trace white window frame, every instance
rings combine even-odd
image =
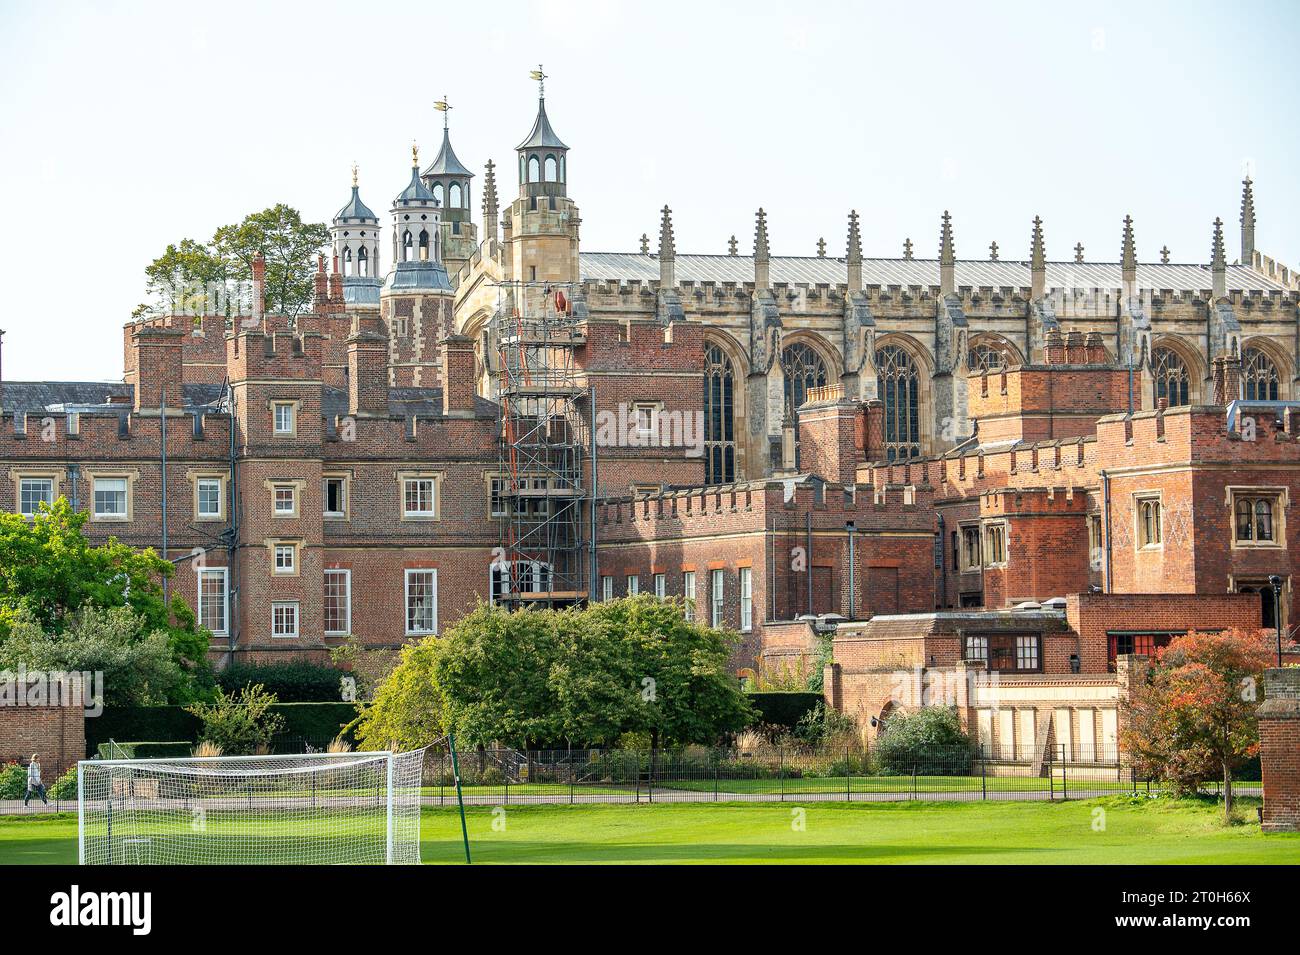
[[[438,633],[438,573],[436,568],[406,568],[404,572],[404,631],[407,636],[423,636]],[[432,629],[412,629],[411,583],[413,575],[426,575],[430,576]]]
[[[300,631],[300,601],[272,601],[271,608],[271,635],[273,639],[293,639],[298,638]],[[289,611],[292,610],[292,632],[279,632],[280,624],[278,618],[278,611]]]
[[[224,516],[223,498],[224,494],[224,480],[219,476],[200,476],[195,479],[195,515],[197,520],[221,520]],[[216,484],[216,511],[203,510],[205,488],[209,489],[212,484]]]
[[[324,595],[322,604],[323,616],[323,632],[328,635],[342,635],[351,633],[351,605],[352,601],[351,580],[351,570],[344,568],[327,568],[324,572],[324,580],[327,586],[331,577],[342,577],[344,582],[343,591],[343,615],[344,630],[333,630],[328,628],[329,615],[326,606],[328,595]]]
[[[653,591],[656,598],[663,599],[666,597],[666,575],[662,573],[657,573],[653,575]]]
[[[272,508],[273,516],[282,518],[287,517],[295,517],[298,513],[298,492],[295,484],[274,484],[272,488]],[[280,504],[280,495],[281,491],[287,491],[289,495],[289,509],[283,509]]]
[[[752,568],[743,567],[739,569],[740,608],[740,626],[741,632],[751,632],[753,627],[752,573]]]
[[[601,598],[604,602],[613,600],[613,575],[603,575],[601,578]]]
[[[724,624],[725,596],[725,577],[723,569],[713,569],[710,573],[710,626],[715,629],[721,629]]]
[[[404,473],[399,476],[400,509],[402,520],[438,520],[441,495],[440,474],[424,473]],[[408,508],[408,484],[429,484],[430,503],[428,509],[412,510]],[[417,499],[420,493],[417,489]]]
[[[654,436],[657,432],[658,416],[660,409],[660,404],[655,402],[643,401],[634,403],[633,408],[635,433],[640,437]],[[643,428],[642,419],[642,413],[646,414],[647,423]]]
[[[1158,549],[1163,548],[1165,525],[1165,516],[1163,512],[1163,496],[1161,492],[1135,492],[1133,499],[1133,507],[1135,526],[1135,534],[1134,541],[1137,550]],[[1146,524],[1143,513],[1145,506],[1150,503],[1154,503],[1156,507],[1155,513],[1158,535],[1157,539],[1148,541],[1146,535]]]
[[[92,478],[91,487],[93,515],[96,520],[119,521],[125,521],[130,519],[131,503],[130,505],[131,483],[130,478],[124,475],[97,475]],[[100,482],[120,482],[122,486],[121,491],[122,511],[100,511],[99,486]]]
[[[298,563],[297,558],[298,544],[291,542],[276,541],[271,544],[272,556],[272,574],[279,576],[296,576],[298,571]],[[287,554],[287,561],[283,563],[281,558]]]
[[[296,433],[296,408],[297,402],[291,401],[272,401],[273,423],[273,432],[276,436],[285,437],[293,437]],[[283,412],[286,417],[283,427],[281,417]]]
[[[23,509],[24,485],[39,483],[46,485],[46,493],[41,499],[51,505],[55,499],[56,480],[52,477],[40,475],[21,475],[16,479],[17,485],[17,512],[25,517],[32,517],[39,513],[39,503],[31,510]]]
[[[626,591],[626,595],[630,597],[640,593],[639,586],[639,575],[635,574],[628,574],[625,579]]]
[[[693,621],[695,617],[696,583],[696,573],[693,569],[689,571],[683,571],[684,618],[688,621]]]
[[[204,617],[206,602],[203,587],[203,580],[206,575],[220,575],[222,581],[221,592],[221,621],[223,625],[220,630],[208,628],[215,635],[226,635],[229,631],[229,572],[227,567],[196,567],[196,599],[197,621],[200,626],[207,627]]]

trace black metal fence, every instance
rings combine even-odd
[[[1067,754],[1059,747],[1036,758],[1015,759],[995,758],[980,748],[933,747],[901,753],[842,749],[798,750],[767,748],[753,752],[697,748],[669,751],[597,750],[535,751],[484,749],[459,752],[461,794],[467,804],[587,803],[740,801],[1058,800],[1160,790],[1160,783],[1143,777],[1118,753]],[[445,749],[430,749],[426,757],[423,783],[425,804],[455,804],[457,796],[451,757]]]
[[[888,801],[1058,800],[1161,791],[1161,783],[1139,774],[1123,754],[1114,751],[1070,752],[1058,745],[1032,757],[986,752],[980,747],[929,747],[903,750],[865,750],[859,747],[799,749],[764,746],[751,751],[694,747],[676,750],[561,750],[527,751],[503,748],[459,750],[461,796],[470,805],[624,803],[820,801],[855,802]],[[451,756],[444,743],[427,749],[422,776],[422,797],[425,805],[456,805],[457,794]],[[0,815],[76,811],[76,798],[22,806],[19,799],[0,799]],[[276,752],[323,752],[330,740],[299,738],[277,740]],[[1259,794],[1259,781],[1239,780],[1234,785],[1244,795]],[[1221,783],[1210,779],[1202,789],[1221,794]]]

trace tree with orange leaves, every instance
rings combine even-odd
[[[1229,630],[1216,633],[1194,632],[1175,638],[1152,659],[1145,678],[1126,703],[1122,743],[1134,760],[1137,769],[1170,782],[1179,794],[1194,793],[1200,781],[1211,775],[1221,775],[1224,786],[1225,821],[1231,818],[1233,806],[1233,770],[1258,751],[1258,729],[1255,715],[1262,673],[1272,660],[1266,630]]]

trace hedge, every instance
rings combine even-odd
[[[122,746],[122,741],[174,741],[193,745],[198,739],[202,721],[179,706],[106,706],[100,717],[86,720],[87,754],[97,753],[101,745],[113,740]],[[331,703],[277,703],[270,709],[283,717],[286,724],[280,737],[300,737],[315,741],[327,741],[338,735],[343,727],[357,718],[357,709],[354,703],[335,702]]]
[[[191,756],[194,744],[186,741],[132,741],[124,742],[116,741],[100,743],[97,749],[98,757],[102,759],[141,759],[187,757]]]
[[[341,681],[348,673],[335,667],[306,661],[296,661],[284,663],[258,664],[234,664],[216,674],[216,682],[227,694],[248,684],[262,684],[267,691],[275,694],[279,701],[284,703],[307,702],[338,702],[341,698]]]
[[[804,716],[818,704],[823,702],[822,693],[804,691],[747,692],[746,697],[759,715],[754,723],[781,726],[793,729]]]

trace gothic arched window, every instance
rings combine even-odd
[[[422,261],[428,261],[430,257],[430,249],[429,234],[426,230],[422,230],[419,237],[419,259]]]
[[[1162,398],[1166,399],[1169,408],[1189,405],[1190,376],[1186,364],[1176,352],[1169,348],[1157,347],[1152,352],[1155,397],[1157,401]]]
[[[434,199],[439,206],[443,205],[443,186],[439,183],[435,183],[432,192]]]
[[[550,182],[557,181],[558,175],[558,167],[555,155],[547,155],[545,161],[545,181]]]
[[[404,232],[403,249],[403,261],[411,261],[413,257],[413,241],[410,231]]]
[[[353,256],[350,248],[345,248],[343,255],[344,275],[353,275]]]
[[[878,373],[878,394],[884,405],[884,436],[887,461],[892,461],[921,456],[920,436],[919,377],[916,365],[910,354],[901,346],[887,345],[877,351],[876,358]]]
[[[363,246],[358,250],[357,274],[361,276],[369,276],[369,261],[366,248]]]
[[[734,427],[734,369],[725,352],[715,344],[707,344],[705,352],[704,406],[705,484],[726,484],[736,480],[736,449]]]
[[[985,344],[978,344],[968,350],[968,365],[970,372],[977,375],[986,370],[991,373],[999,372],[1009,364],[1004,353],[993,345]]]
[[[798,467],[798,435],[797,410],[807,399],[808,389],[827,385],[827,372],[825,364],[820,355],[808,344],[796,343],[783,349],[781,359],[784,372],[784,393],[786,408],[795,421],[796,455],[796,467]]]
[[[1246,348],[1243,353],[1241,375],[1244,397],[1248,400],[1271,401],[1280,399],[1280,376],[1276,365],[1262,350],[1255,348]]]
[[[449,188],[449,198],[448,203],[451,208],[462,208],[461,187],[459,183],[452,183]]]
[[[530,156],[528,160],[528,183],[540,181],[540,164],[537,156]]]

